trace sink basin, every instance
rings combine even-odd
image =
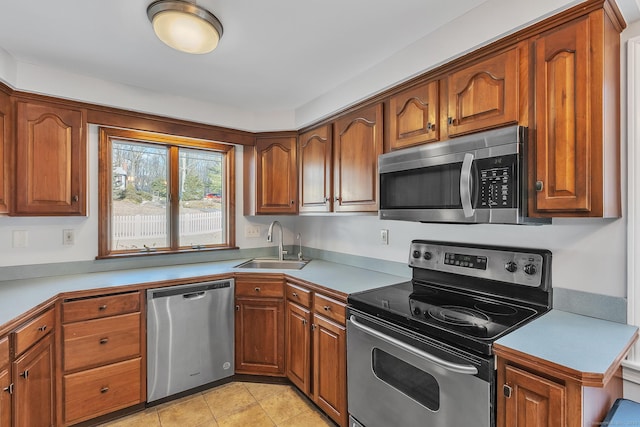
[[[306,266],[310,262],[307,260],[300,261],[294,260],[288,260],[266,259],[253,259],[235,266],[235,268],[242,268],[265,269],[288,269],[299,270]]]

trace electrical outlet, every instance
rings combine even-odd
[[[13,230],[12,233],[12,247],[15,248],[24,248],[28,247],[28,231],[26,230]]]
[[[74,231],[73,229],[67,229],[63,230],[63,245],[73,245],[74,243],[75,238]]]
[[[381,229],[380,232],[380,243],[384,245],[388,245],[389,243],[389,231],[386,229]]]
[[[250,238],[259,238],[261,234],[261,227],[258,225],[249,225],[245,226],[245,237]]]

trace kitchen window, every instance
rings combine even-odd
[[[154,133],[110,128],[99,128],[99,258],[127,255],[180,252],[230,248],[234,246],[234,150],[232,145]]]

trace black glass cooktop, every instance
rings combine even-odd
[[[540,313],[536,308],[518,304],[508,301],[471,293],[467,291],[463,292],[433,284],[411,281],[350,295],[348,301],[351,306],[385,319],[399,323],[425,335],[442,339],[451,344],[460,346],[491,355],[491,343],[506,332],[535,317]]]

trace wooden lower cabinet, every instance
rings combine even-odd
[[[341,426],[346,426],[348,421],[346,386],[346,328],[321,316],[314,315],[314,330],[313,334],[314,352],[313,362],[314,368],[313,385],[313,393],[314,401],[318,406]]]
[[[537,360],[523,356],[505,358],[497,349],[497,397],[496,401],[497,415],[496,427],[582,427],[599,425],[603,420],[607,412],[617,398],[622,396],[622,379],[619,371],[605,381],[599,383],[587,378],[585,383],[575,378],[576,372],[569,373],[563,370],[561,366],[550,367]]]
[[[288,283],[286,291],[287,297],[286,334],[287,377],[321,409],[340,426],[347,426],[348,419],[347,410],[346,357],[345,304],[322,294]]]
[[[286,325],[286,373],[288,378],[303,392],[307,395],[311,395],[311,320],[312,316],[310,310],[288,300],[287,304]]]
[[[66,299],[62,304],[62,367],[63,377],[60,387],[62,396],[58,401],[61,407],[62,425],[71,425],[138,404],[146,400],[146,376],[144,352],[144,317],[140,310],[142,293],[137,291],[114,295],[102,295],[73,299]]]
[[[14,374],[13,403],[13,427],[46,427],[56,425],[54,406],[54,343],[53,334],[49,334],[24,353],[13,362],[12,370]]]
[[[10,360],[8,338],[4,338],[0,339],[0,427],[11,427],[11,399],[12,387],[10,367]]]

